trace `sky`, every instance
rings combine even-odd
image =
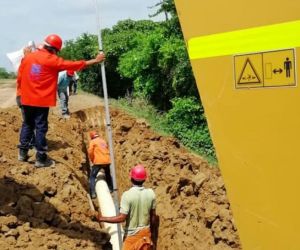
[[[0,0],[0,20],[1,28],[0,37],[1,41],[0,52],[0,67],[4,67],[9,71],[13,71],[13,68],[5,53],[7,53],[19,50],[32,40],[37,44],[43,41],[46,36],[53,33],[60,35],[63,40],[75,39],[80,35],[84,33],[97,34],[97,29],[98,19],[101,28],[110,28],[120,20],[130,19],[134,20],[149,19],[155,21],[162,20],[164,16],[160,16],[153,18],[149,18],[149,14],[154,14],[157,8],[148,9],[153,6],[161,0],[46,0]],[[99,14],[99,20],[97,17],[96,6],[98,6]]]

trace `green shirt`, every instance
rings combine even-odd
[[[156,208],[155,194],[153,190],[138,186],[132,186],[128,191],[124,192],[121,198],[121,204],[120,213],[127,215],[125,229],[125,236],[129,235],[133,235],[142,229],[150,226],[150,210]]]

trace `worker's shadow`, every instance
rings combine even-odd
[[[47,139],[47,142],[49,151],[56,151],[62,149],[70,148],[71,146],[67,142],[63,141],[60,140],[56,141],[49,139]]]
[[[8,223],[6,226],[11,229],[16,228],[20,225],[20,222],[29,222],[32,228],[51,229],[59,234],[63,234],[70,238],[93,241],[97,247],[96,249],[106,249],[110,237],[109,234],[104,231],[99,231],[82,224],[83,223],[72,221],[69,215],[60,213],[53,205],[46,201],[46,197],[50,198],[55,197],[55,193],[48,191],[41,193],[35,186],[28,184],[21,184],[10,178],[5,177],[0,179],[0,223],[2,223],[1,218],[3,216],[14,216],[18,218],[19,222],[13,223]],[[16,235],[16,241],[18,236]]]

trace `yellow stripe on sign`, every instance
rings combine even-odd
[[[292,22],[282,23],[278,24],[258,27],[222,33],[198,37],[192,38],[188,41],[188,48],[190,59],[197,59],[239,54],[281,49],[285,48],[300,47],[300,21],[294,21]]]

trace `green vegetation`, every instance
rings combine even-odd
[[[0,67],[0,79],[12,79],[16,78],[16,76],[13,72],[9,72],[4,68]]]
[[[182,34],[180,28],[173,0],[162,0],[156,6],[157,10],[152,16],[165,12],[166,20],[161,22],[155,22],[148,20],[135,21],[131,20],[119,21],[113,28],[102,30],[103,45],[106,56],[106,75],[108,82],[108,93],[111,98],[121,99],[121,106],[133,112],[138,113],[151,122],[153,127],[166,133],[170,133],[179,139],[182,143],[196,152],[214,157],[214,149],[210,138],[202,105],[198,93]],[[70,59],[89,59],[96,55],[98,45],[96,35],[84,34],[75,40],[68,41],[60,56]],[[81,87],[84,91],[103,96],[100,71],[100,66],[95,66],[80,72]]]
[[[215,157],[214,150],[213,148],[204,113],[203,108],[195,97],[187,97],[185,98],[176,98],[172,100],[172,107],[166,114],[166,120],[168,124],[168,130],[186,146],[194,151],[211,157]]]

